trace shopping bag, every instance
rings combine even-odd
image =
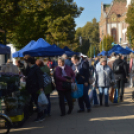
[[[80,84],[76,83],[77,89],[78,90],[72,90],[71,96],[73,97],[71,98],[79,98],[83,96],[83,84]]]
[[[113,86],[111,89],[111,91],[109,95],[109,99],[112,103],[114,100],[114,95],[115,91]]]
[[[114,103],[118,103],[119,102],[118,89],[115,89],[114,98],[113,104]]]
[[[43,106],[48,105],[48,100],[44,92],[45,91],[41,91],[41,92],[38,98],[38,102],[39,106]]]
[[[97,93],[95,87],[93,90],[93,97],[94,105],[98,105],[99,104],[98,101]]]
[[[91,90],[89,94],[89,99],[91,103],[93,100],[93,92],[95,91]]]

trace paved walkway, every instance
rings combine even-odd
[[[59,110],[57,94],[55,93],[52,94],[52,115],[51,117],[47,117],[45,121],[41,123],[38,123],[32,122],[36,116],[34,115],[26,122],[22,128],[18,129],[13,129],[11,130],[11,134],[134,134],[134,104],[132,100],[131,93],[132,95],[132,89],[126,89],[125,94],[125,99],[123,103],[117,104],[110,104],[110,107],[106,108],[107,107],[102,107],[92,108],[92,112],[90,113],[77,113],[78,107],[77,102],[75,103],[75,107],[72,114],[64,117],[59,117],[60,112]]]

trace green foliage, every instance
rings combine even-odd
[[[109,51],[112,47],[112,45],[111,45],[113,41],[113,37],[109,35],[105,36],[104,37],[102,43],[101,41],[102,45],[102,51],[104,48],[105,51]]]
[[[0,19],[1,19],[0,24],[1,28],[7,31],[7,38],[8,42],[15,44],[16,49],[20,49],[25,46],[28,42],[32,40],[36,40],[39,38],[43,38],[47,40],[50,44],[53,44],[59,42],[59,44],[63,44],[62,48],[65,45],[73,44],[74,43],[75,33],[75,27],[76,25],[74,19],[76,18],[82,13],[83,9],[82,7],[77,7],[77,4],[72,1],[74,0],[56,0],[58,1],[52,0],[22,0],[4,0],[0,1],[0,12],[1,10]],[[0,34],[0,39],[4,39],[3,38]]]
[[[81,36],[82,38],[82,46],[80,48],[82,53],[90,55],[89,52],[90,54],[89,50],[89,46],[91,45],[95,47],[98,52],[99,48],[98,46],[99,44],[99,24],[96,20],[95,18],[91,21],[93,22],[87,22],[85,26],[80,28],[77,28],[75,37],[78,38]]]
[[[127,16],[126,21],[129,25],[128,24],[127,31],[127,38],[129,42],[130,43],[132,48],[134,48],[134,0],[132,0],[131,4],[128,9],[128,11],[126,15]]]

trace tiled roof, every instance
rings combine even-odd
[[[108,15],[108,16],[112,16],[110,15],[114,13],[119,17],[126,12],[127,12],[127,6],[126,8],[127,2],[127,0],[114,0],[113,3],[114,4],[110,6],[112,7],[108,9],[110,9]]]

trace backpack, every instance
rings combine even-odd
[[[123,64],[121,63],[119,64],[113,64],[113,69],[114,73],[118,73],[116,74],[122,73],[122,68]]]
[[[45,87],[53,82],[52,81],[52,80],[50,76],[45,72],[44,72],[43,76],[44,82],[44,87]]]

